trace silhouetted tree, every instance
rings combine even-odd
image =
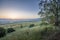
[[[53,24],[54,22],[55,26],[59,26],[59,25],[58,21],[59,23],[60,21],[59,22],[60,18],[59,20],[60,16],[59,18],[60,15],[57,14],[60,14],[60,1],[58,0],[40,0],[39,6],[40,8],[40,12],[38,13],[42,18],[43,16],[43,20],[47,21],[52,24]]]

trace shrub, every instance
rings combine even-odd
[[[6,34],[6,30],[4,28],[0,27],[0,37],[4,37]]]
[[[30,27],[34,27],[34,24],[30,24],[29,28]]]
[[[39,25],[48,25],[48,23],[47,22],[43,22]]]
[[[10,33],[16,31],[12,28],[8,28],[7,31],[7,33]]]
[[[22,23],[20,27],[23,28],[23,27]]]

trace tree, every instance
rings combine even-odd
[[[60,5],[59,7],[60,3],[59,4],[60,1],[58,0],[40,0],[39,7],[40,5],[40,11],[41,12],[37,13],[43,17],[43,19],[46,19],[44,20],[52,24],[55,24],[55,26],[59,26],[59,22],[58,24],[59,20],[58,19],[60,18],[58,14],[59,13],[60,15]]]

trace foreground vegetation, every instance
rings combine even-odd
[[[6,35],[3,37],[0,38],[0,40],[54,40],[57,39],[55,36],[58,35],[58,33],[60,33],[59,31],[60,31],[59,29],[60,29],[59,27],[56,27],[52,25],[51,24],[47,25],[45,24],[45,25],[41,25],[41,24],[39,24],[39,22],[34,22],[32,23],[32,22],[26,22],[26,23],[19,24],[17,23],[17,24],[15,24],[15,25],[19,25],[15,27],[14,26],[11,27],[14,29],[15,31],[11,33],[6,33]],[[34,24],[34,26],[31,27],[30,28],[31,24]],[[6,25],[4,26],[5,29],[9,29],[6,27],[5,26],[8,26]],[[9,24],[10,26],[9,27],[11,26],[11,24]],[[25,24],[28,23],[27,25]],[[23,25],[21,26],[21,25]],[[14,24],[13,24],[14,25]],[[20,25],[20,26],[19,26]],[[22,28],[21,28],[22,27]]]

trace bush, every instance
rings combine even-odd
[[[10,33],[16,31],[12,28],[8,28],[7,31],[7,33]]]
[[[39,25],[48,25],[48,23],[47,22],[43,22]]]
[[[0,27],[0,38],[5,36],[6,34],[6,30],[4,28]]]
[[[22,23],[20,27],[23,28],[23,27]]]
[[[34,27],[34,24],[30,24],[29,28],[30,27]]]

